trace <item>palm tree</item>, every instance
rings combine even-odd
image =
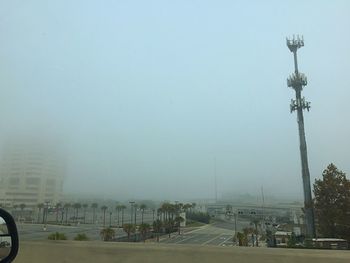
[[[26,206],[24,203],[21,203],[19,206],[21,210],[21,215],[22,219],[23,217],[24,212],[23,212]]]
[[[58,223],[58,217],[59,211],[62,206],[62,205],[59,201],[56,205],[56,223]]]
[[[111,228],[105,228],[100,231],[100,236],[102,237],[103,241],[110,241],[114,239],[115,235],[115,230]]]
[[[191,205],[191,212],[193,208],[193,210],[194,210],[196,206],[196,203],[193,202]]]
[[[134,223],[136,227],[137,219],[137,212],[138,204],[135,203],[133,206],[134,208]]]
[[[96,214],[96,209],[98,208],[98,204],[97,203],[93,203],[92,202],[91,207],[93,210],[93,221],[92,219],[94,225],[95,222]]]
[[[121,222],[122,227],[124,224],[123,225],[124,221],[124,211],[126,208],[126,206],[125,205],[121,205],[120,208],[122,213]]]
[[[140,206],[141,212],[141,224],[143,224],[143,222],[144,212],[147,206],[145,204],[141,204]]]
[[[159,233],[161,232],[163,225],[162,221],[158,219],[157,220],[153,222],[153,230],[157,235],[157,242],[159,242]]]
[[[77,222],[79,215],[79,209],[81,209],[81,207],[82,207],[80,203],[75,203],[74,202],[73,207],[75,210],[75,217],[74,215],[75,219],[75,222]]]
[[[40,217],[41,211],[44,207],[44,204],[43,203],[39,203],[38,205],[37,203],[38,213],[38,220],[37,220],[39,224],[40,220]]]
[[[115,210],[116,208],[117,216],[117,225],[119,228],[119,223],[120,215],[121,205],[116,205]]]
[[[136,228],[134,224],[124,224],[123,226],[123,230],[127,233],[128,239],[129,241],[130,239],[130,234],[135,232],[136,230]]]
[[[86,221],[86,211],[88,207],[88,203],[87,205],[86,203],[82,205],[83,209],[84,216],[84,220],[83,222],[85,225]]]
[[[71,206],[71,204],[69,203],[65,203],[64,206],[66,218],[65,222],[66,220],[66,224],[68,224],[68,217],[69,209]]]
[[[256,236],[256,245],[258,248],[259,244],[258,237],[259,232],[258,230],[258,226],[260,222],[260,220],[256,218],[255,218],[251,221],[250,225],[254,225],[255,229],[254,228],[253,234],[257,235]],[[254,243],[253,241],[253,245],[254,247]]]
[[[188,203],[184,205],[183,208],[185,211],[185,212],[189,211],[187,210],[190,209],[192,205]]]
[[[108,207],[104,205],[104,206],[101,207],[101,209],[103,212],[103,225],[105,228],[105,217],[106,211],[108,208]]]
[[[142,240],[145,242],[146,237],[150,230],[150,225],[147,223],[141,223],[139,227],[139,229],[141,236]]]
[[[181,230],[181,223],[184,222],[184,218],[180,217],[182,216],[177,216],[175,219],[175,223],[177,224],[178,228],[178,233],[180,236]]]
[[[164,224],[165,227],[167,231],[169,237],[170,239],[170,235],[173,229],[175,222],[173,219],[169,219],[165,221]]]

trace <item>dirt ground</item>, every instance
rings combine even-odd
[[[174,245],[143,243],[111,243],[92,241],[56,241],[36,242],[22,242],[20,245],[20,250],[15,262],[18,263],[29,263],[33,262],[37,263],[74,262],[123,262],[155,263],[159,262],[164,263],[197,263],[256,262],[262,263],[267,262],[276,262],[280,263],[287,262],[299,263],[346,262],[350,262],[350,250],[345,251],[325,250],[285,249],[269,248],[229,247],[219,247],[188,245]]]

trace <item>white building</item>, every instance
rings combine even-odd
[[[52,144],[37,140],[25,141],[7,142],[2,149],[0,171],[0,202],[5,205],[10,206],[24,204],[28,207],[37,205],[37,204],[46,202],[55,203],[59,201],[62,197],[64,170],[64,164],[62,156]]]

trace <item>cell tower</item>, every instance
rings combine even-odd
[[[303,110],[305,109],[310,110],[310,102],[305,101],[305,97],[301,97],[301,92],[303,89],[303,87],[307,85],[307,80],[306,76],[298,71],[297,54],[298,49],[304,46],[304,41],[303,37],[296,37],[294,35],[292,39],[286,39],[287,46],[294,56],[294,62],[295,72],[287,78],[287,86],[293,88],[296,94],[296,100],[292,99],[290,107],[291,113],[294,111],[297,111],[297,118],[299,130],[300,150],[302,170],[302,174],[304,195],[304,204],[306,224],[306,233],[307,237],[311,238],[315,237],[315,233],[314,214],[312,198],[311,192],[310,177],[308,164],[307,149],[305,135],[304,125]]]

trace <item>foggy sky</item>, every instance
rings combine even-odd
[[[286,87],[286,79],[293,71],[293,58],[285,44],[285,37],[300,33],[304,35],[305,45],[299,52],[299,70],[307,75],[309,82],[303,93],[312,106],[311,111],[304,114],[311,180],[318,178],[331,161],[350,176],[349,114],[350,52],[350,1],[107,1],[1,1],[0,6],[0,142],[12,134],[35,133],[55,137],[64,145],[68,162],[64,190],[68,193],[99,194],[117,199],[136,198],[180,199],[191,198],[214,198],[214,159],[216,159],[216,172],[219,198],[223,193],[259,193],[261,185],[268,194],[302,198],[302,186],[296,113],[290,115],[289,106],[295,91]]]

